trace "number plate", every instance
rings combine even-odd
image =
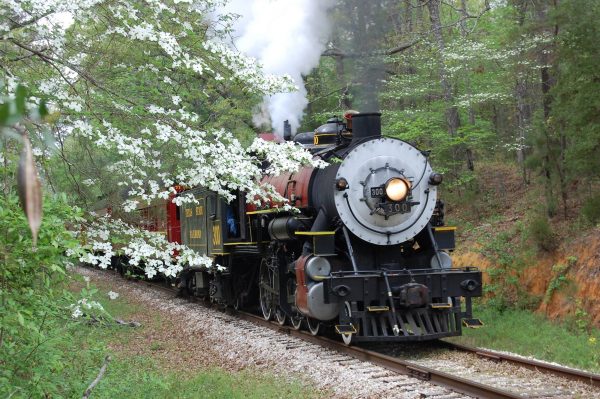
[[[381,187],[372,187],[370,188],[371,192],[371,198],[380,198],[385,196],[385,189],[382,185]]]
[[[404,213],[410,212],[411,208],[410,204],[406,202],[390,202],[383,204],[383,208],[385,213],[389,215],[389,214]]]

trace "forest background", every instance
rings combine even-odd
[[[257,132],[251,117],[265,96],[294,89],[290,79],[265,75],[256,63],[239,55],[221,42],[231,34],[232,15],[207,22],[217,2],[126,2],[122,1],[8,2],[0,7],[0,59],[2,100],[0,105],[2,202],[0,343],[1,351],[0,393],[28,392],[30,397],[67,392],[78,387],[63,378],[73,360],[65,351],[67,332],[81,327],[72,315],[84,304],[88,315],[104,312],[93,300],[94,290],[86,288],[75,295],[67,289],[68,265],[94,249],[69,232],[75,225],[94,226],[87,213],[99,202],[117,207],[122,203],[123,182],[138,196],[149,200],[167,195],[173,183],[204,184],[225,195],[239,187],[253,194],[265,194],[254,182],[261,161],[275,151],[268,144],[252,142]],[[448,222],[459,225],[461,247],[454,261],[485,266],[488,280],[486,306],[501,312],[517,310],[533,311],[566,321],[596,349],[593,329],[600,324],[600,308],[597,253],[600,246],[600,156],[600,68],[600,4],[593,0],[381,0],[373,1],[345,0],[330,7],[331,37],[317,67],[304,77],[309,102],[299,131],[308,131],[349,109],[383,112],[384,133],[432,151],[432,161],[445,176],[443,195],[447,204]],[[269,160],[281,171],[311,161],[290,149]],[[76,22],[66,28],[46,18],[57,13],[71,14]],[[158,270],[171,272],[177,269],[162,258]],[[148,257],[161,258],[159,251],[148,250]],[[18,191],[27,214],[19,208]],[[43,184],[37,186],[36,168]],[[144,239],[131,248],[138,251]]]
[[[446,176],[442,196],[447,205],[449,222],[459,225],[459,248],[454,257],[456,263],[486,265],[488,302],[498,309],[528,309],[581,326],[600,325],[600,309],[597,254],[600,240],[597,226],[600,221],[599,163],[600,135],[597,116],[600,111],[597,38],[600,4],[590,1],[406,1],[346,2],[333,10],[334,25],[331,42],[317,69],[306,78],[310,101],[303,127],[307,128],[348,108],[383,112],[383,133],[418,144],[419,148],[430,149],[433,162]]]

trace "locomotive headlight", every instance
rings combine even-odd
[[[410,189],[410,183],[402,178],[393,178],[388,180],[385,186],[385,191],[388,198],[393,201],[401,201],[406,198]]]

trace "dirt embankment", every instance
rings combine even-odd
[[[551,319],[563,319],[575,316],[577,311],[587,312],[589,319],[595,326],[600,327],[600,228],[596,228],[584,236],[578,239],[567,248],[562,248],[553,254],[541,254],[535,259],[535,263],[529,265],[520,272],[520,282],[525,289],[533,295],[543,298],[537,310],[545,314]],[[464,251],[453,255],[455,266],[478,266],[485,271],[494,266],[491,261],[478,252]],[[567,267],[563,272],[558,272],[556,265]],[[484,273],[484,281],[489,279],[488,275]],[[564,276],[561,282],[556,281],[560,276]],[[548,290],[552,285],[557,288]]]
[[[539,250],[534,257],[528,256],[524,266],[518,272],[520,285],[531,294],[542,299],[537,310],[554,319],[576,318],[589,319],[593,325],[600,327],[600,226],[585,230],[573,227],[580,219],[581,195],[573,194],[568,202],[566,218],[562,212],[549,221],[555,242],[561,244],[552,252]],[[449,217],[467,224],[457,239],[458,249],[453,255],[455,266],[477,266],[485,270],[495,266],[493,260],[484,256],[479,249],[486,245],[486,241],[506,232],[508,237],[507,248],[513,256],[535,247],[536,243],[530,238],[524,242],[520,242],[527,233],[532,217],[544,210],[543,188],[533,182],[525,184],[518,170],[513,165],[496,163],[481,166],[477,172],[476,187],[471,193],[466,193],[463,201],[452,198],[448,208]],[[515,223],[522,223],[522,232],[515,232]],[[490,279],[484,273],[484,281]]]

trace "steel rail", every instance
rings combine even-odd
[[[267,321],[262,317],[243,311],[231,311],[240,318],[288,335],[292,336],[353,357],[359,360],[367,361],[397,373],[407,375],[466,395],[483,398],[498,399],[504,398],[523,399],[519,394],[476,382],[433,369],[421,366],[411,362],[354,346],[347,346],[342,343],[323,336],[314,336],[306,331],[296,330],[288,326],[281,326],[275,322]]]
[[[441,345],[448,348],[472,353],[478,356],[492,361],[501,362],[505,362],[529,369],[542,372],[556,375],[571,380],[579,381],[590,385],[594,387],[600,387],[600,374],[596,374],[581,370],[564,367],[540,361],[502,353],[491,350],[476,348],[441,340]]]
[[[224,312],[236,317],[273,330],[279,333],[289,335],[353,357],[359,360],[370,362],[394,372],[406,375],[464,394],[480,398],[500,399],[501,398],[520,399],[524,397],[518,393],[483,384],[411,362],[370,350],[354,346],[347,346],[341,342],[322,336],[314,336],[306,331],[296,330],[286,325],[282,326],[274,321],[267,321],[263,317],[245,311],[223,308]],[[554,374],[570,380],[580,381],[596,387],[600,385],[600,375],[574,369],[567,368],[529,359],[525,359],[484,349],[475,348],[440,340],[441,345],[450,349],[472,353],[478,356],[494,361],[505,361],[523,367],[541,372]],[[147,285],[171,292],[175,292],[175,289],[156,283],[145,281]]]

